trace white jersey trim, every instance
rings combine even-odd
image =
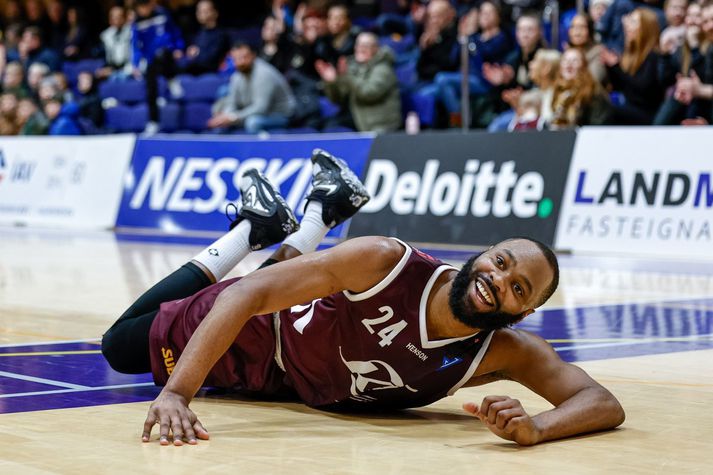
[[[355,302],[365,300],[375,295],[391,283],[399,274],[403,269],[407,262],[412,252],[412,248],[397,238],[390,238],[402,245],[406,251],[398,263],[384,279],[371,288],[361,293],[352,293],[345,289],[343,293],[348,300]]]
[[[456,385],[452,387],[447,394],[451,396],[459,389],[471,379],[477,368],[481,362],[488,348],[493,336],[494,332],[495,331],[491,331],[486,338],[482,346],[463,377]]]
[[[466,336],[432,341],[428,339],[427,328],[427,323],[426,319],[427,313],[427,305],[429,296],[433,286],[440,275],[447,270],[458,270],[449,265],[442,265],[436,269],[428,281],[422,294],[419,310],[419,325],[421,344],[421,348],[435,348],[440,347],[475,336],[477,332]]]

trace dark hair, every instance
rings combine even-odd
[[[153,1],[151,0],[134,0],[134,7],[137,7],[147,5],[151,3]]]
[[[515,240],[525,240],[535,244],[544,256],[553,272],[553,277],[551,281],[535,304],[535,308],[544,304],[553,294],[557,288],[559,283],[559,266],[557,258],[555,254],[549,246],[533,238],[524,236],[520,236],[507,239],[503,242]]]
[[[256,47],[252,44],[242,39],[236,39],[232,44],[231,49],[238,49],[245,48],[249,49],[254,55],[257,52]]]

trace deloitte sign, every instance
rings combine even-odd
[[[416,136],[392,135],[377,138],[374,143],[364,180],[372,198],[355,219],[350,230],[350,235],[381,234],[395,235],[408,240],[422,242],[483,245],[514,235],[528,235],[552,244],[558,210],[574,140],[574,133],[514,134],[495,134],[477,133],[465,135],[447,133]]]

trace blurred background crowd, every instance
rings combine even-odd
[[[391,131],[467,127],[501,131],[561,129],[585,125],[704,125],[713,121],[713,0],[588,0],[572,1],[530,0],[253,0],[249,1],[209,0],[129,0],[124,1],[0,0],[0,78],[0,135],[77,135],[122,132],[234,133],[340,131]],[[465,79],[470,94],[466,102],[461,99]]]

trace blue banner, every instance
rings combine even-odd
[[[116,226],[156,229],[168,233],[180,233],[186,231],[226,231],[229,222],[224,215],[227,203],[239,201],[238,183],[245,169],[258,168],[277,186],[298,217],[302,215],[305,196],[309,190],[312,178],[310,157],[314,148],[321,148],[345,160],[357,175],[361,177],[371,146],[373,136],[360,134],[336,134],[272,137],[266,140],[248,137],[201,136],[187,138],[171,137],[141,138],[137,141],[130,169],[126,176],[121,204]],[[330,231],[329,237],[345,237],[346,231],[343,224]]]

